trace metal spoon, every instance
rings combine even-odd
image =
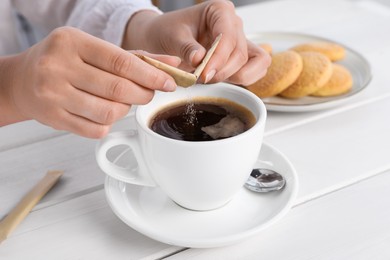
[[[244,186],[250,190],[256,192],[261,192],[263,193],[272,191],[276,191],[282,189],[285,185],[286,181],[282,175],[272,170],[268,169],[260,168],[256,168],[258,169],[253,169],[250,176]]]

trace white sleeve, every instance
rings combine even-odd
[[[150,0],[34,0],[12,0],[14,8],[19,12],[35,27],[39,28],[44,34],[48,34],[49,32],[57,27],[68,25],[78,28],[88,33],[117,45],[121,44],[126,25],[133,14],[141,10],[152,10],[161,13],[161,11],[151,4]]]

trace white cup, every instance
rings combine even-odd
[[[96,151],[97,162],[101,169],[108,175],[123,182],[146,186],[158,186],[174,201],[183,207],[194,210],[209,210],[218,208],[228,203],[243,186],[249,176],[254,165],[258,158],[262,142],[266,117],[266,109],[262,101],[254,94],[242,88],[224,83],[220,83],[212,85],[198,85],[188,88],[179,88],[173,93],[158,92],[149,104],[137,107],[135,114],[136,124],[136,129],[111,133],[97,144]],[[193,97],[211,97],[224,98],[235,102],[247,108],[252,112],[256,119],[255,125],[243,133],[222,140],[202,141],[198,142],[177,140],[166,137],[156,133],[149,128],[151,117],[168,104],[183,100],[187,100]],[[137,161],[138,167],[130,169],[120,167],[107,159],[107,152],[112,148],[121,145],[130,146]]]

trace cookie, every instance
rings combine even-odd
[[[328,57],[320,53],[316,52],[302,52],[300,54],[302,58],[303,64],[303,68],[301,73],[295,82],[286,89],[279,94],[283,97],[290,98],[297,98],[301,97],[306,96],[315,92],[325,85],[331,77],[333,68],[332,63]]]
[[[297,79],[300,74],[302,70],[303,66],[301,55],[293,51],[284,51],[272,55],[272,61],[270,67],[269,67],[265,76],[256,82],[251,85],[247,86],[247,89],[254,93],[261,98],[268,97],[276,95],[281,92],[288,87]]]
[[[269,54],[272,54],[273,48],[272,50],[272,45],[265,43],[260,44],[258,45]]]
[[[337,61],[343,59],[345,56],[345,49],[344,47],[340,45],[335,43],[322,41],[317,41],[319,42],[302,43],[304,44],[297,45],[290,49],[299,52],[303,52],[310,51],[319,52],[325,55],[332,61]]]
[[[341,65],[337,64],[333,64],[333,72],[331,77],[329,81],[321,88],[315,92],[310,95],[315,96],[323,97],[330,96],[334,96],[346,93],[347,92],[352,88],[353,83],[353,79],[351,74],[348,69]]]

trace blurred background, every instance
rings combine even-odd
[[[165,12],[190,6],[194,4],[200,3],[208,0],[153,0],[153,3],[157,6],[163,11]],[[232,1],[236,6],[240,6],[258,2],[271,1],[269,0],[232,0]]]

